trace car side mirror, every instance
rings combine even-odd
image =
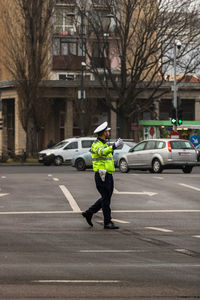
[[[130,148],[132,149],[129,149],[129,152],[134,152],[134,148]]]

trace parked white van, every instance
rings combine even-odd
[[[72,158],[76,155],[81,153],[86,152],[90,149],[92,144],[96,139],[95,137],[82,137],[78,138],[74,138],[66,139],[58,143],[52,147],[48,149],[43,150],[39,152],[39,162],[44,164],[45,165],[51,165],[53,162],[56,166],[60,165],[64,162],[70,162]]]

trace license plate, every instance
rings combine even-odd
[[[190,155],[190,153],[184,152],[178,154],[181,156],[186,156]]]

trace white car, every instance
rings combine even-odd
[[[82,137],[78,138],[74,138],[66,139],[60,142],[52,147],[48,149],[42,150],[44,151],[39,152],[39,162],[44,164],[45,165],[50,165],[53,163],[56,165],[60,165],[64,162],[70,162],[72,158],[76,155],[81,153],[86,152],[90,149],[92,144],[96,139],[95,137]]]

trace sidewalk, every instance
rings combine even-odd
[[[6,162],[4,163],[0,162],[0,166],[4,166],[8,167],[9,166],[43,166],[43,164],[41,164],[38,162]]]

